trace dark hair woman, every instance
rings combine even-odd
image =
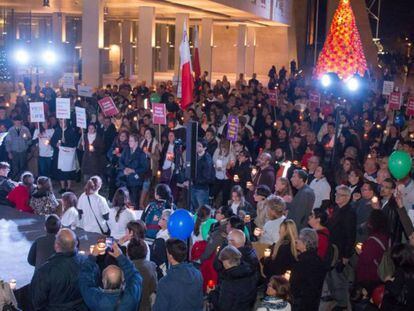
[[[109,213],[108,225],[111,231],[111,234],[114,238],[119,239],[125,235],[125,231],[129,222],[137,219],[134,213],[130,208],[131,206],[129,197],[129,193],[126,187],[120,187],[116,192],[112,201],[112,207]]]

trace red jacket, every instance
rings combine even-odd
[[[372,237],[374,237],[380,240],[385,248],[388,248],[389,242],[389,237],[384,234],[380,234],[376,233],[369,236],[367,240],[363,244],[361,253],[359,256],[357,265],[356,270],[356,277],[358,282],[369,281],[380,281],[377,271],[379,263],[380,264],[384,251],[383,247]]]
[[[8,194],[7,199],[15,206],[17,210],[24,212],[33,213],[33,209],[29,206],[29,202],[30,196],[29,191],[27,187],[23,185],[18,185]]]
[[[327,227],[323,229],[317,231],[318,237],[318,248],[317,253],[319,257],[323,260],[327,254],[327,252],[329,244],[329,239],[330,233]]]

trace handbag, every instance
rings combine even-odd
[[[86,195],[89,203],[89,205],[91,209],[95,219],[97,223],[102,234],[106,236],[110,236],[111,235],[111,231],[108,225],[109,224],[106,224],[108,229],[107,231],[104,231],[98,220],[94,211],[92,207],[91,202],[89,196],[90,195]]]

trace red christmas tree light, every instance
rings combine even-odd
[[[330,73],[336,73],[342,79],[347,79],[356,74],[363,76],[367,69],[367,64],[358,30],[356,26],[355,17],[350,4],[350,0],[340,0],[339,5],[334,15],[332,23],[330,27],[328,35],[318,59],[314,74],[317,79],[321,78],[323,74]]]

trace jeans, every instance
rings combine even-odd
[[[209,204],[209,189],[207,188],[193,188],[195,187],[191,188],[191,207],[192,211],[196,211],[197,209],[203,205]]]
[[[44,176],[51,177],[52,163],[52,157],[39,157],[38,160],[39,177],[40,176]]]

